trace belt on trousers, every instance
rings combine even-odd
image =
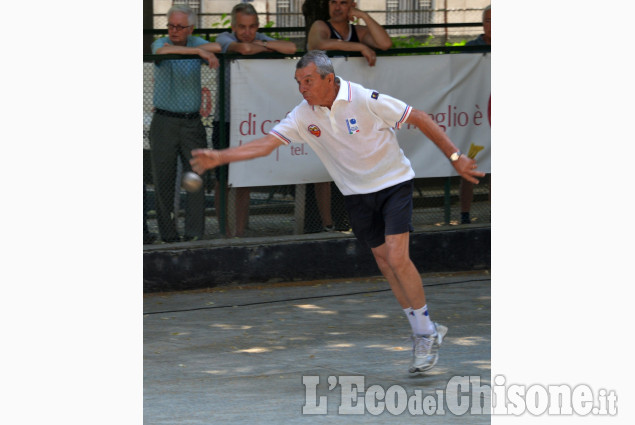
[[[200,115],[198,111],[197,112],[187,113],[181,113],[173,112],[156,108],[155,111],[157,114],[176,118],[187,119],[193,119],[200,118]]]

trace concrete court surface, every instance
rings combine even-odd
[[[487,271],[422,275],[432,319],[450,327],[435,368],[422,375],[408,374],[411,355],[410,329],[407,319],[382,278],[347,279],[309,282],[253,284],[177,293],[144,294],[144,424],[238,424],[361,423],[490,424],[490,416],[456,410],[457,396],[471,394],[469,404],[490,403],[489,393],[468,386],[469,377],[480,377],[480,385],[490,386],[490,277]],[[327,414],[303,414],[303,406],[307,411]],[[421,400],[428,403],[423,415]],[[346,414],[356,409],[363,414]],[[429,406],[442,405],[441,410]]]

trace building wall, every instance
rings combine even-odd
[[[481,17],[480,12],[476,9],[481,9],[490,4],[492,0],[432,0],[433,9],[442,9],[446,7],[450,12],[445,15],[440,12],[435,14],[434,22],[440,23],[445,21],[450,22],[471,22],[480,21]],[[238,1],[234,0],[200,0],[200,13],[211,13],[215,14],[230,13],[232,8]],[[267,16],[267,8],[269,13],[269,20],[274,21],[275,25],[276,0],[252,0],[252,4],[261,16],[261,25],[265,25]],[[154,0],[154,14],[164,15],[154,18],[155,28],[164,28],[167,23],[165,14],[172,4],[174,0]],[[360,9],[367,11],[382,11],[386,9],[387,0],[357,0],[357,4]],[[200,28],[208,28],[218,21],[217,17],[202,18]],[[373,13],[372,16],[381,24],[385,24],[385,18],[383,13]]]

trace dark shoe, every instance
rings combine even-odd
[[[461,224],[469,224],[471,223],[470,214],[469,212],[461,212]]]

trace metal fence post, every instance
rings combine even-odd
[[[444,221],[446,225],[450,225],[451,209],[451,204],[450,193],[451,181],[449,176],[445,181],[444,188]]]
[[[219,140],[221,148],[228,148],[226,131],[225,102],[225,80],[226,58],[222,54],[219,63],[218,80],[219,112]],[[217,215],[220,234],[225,236],[227,223],[226,202],[228,171],[229,165],[219,167],[219,174],[219,192],[214,195],[219,197],[219,207],[220,211],[216,211]]]

